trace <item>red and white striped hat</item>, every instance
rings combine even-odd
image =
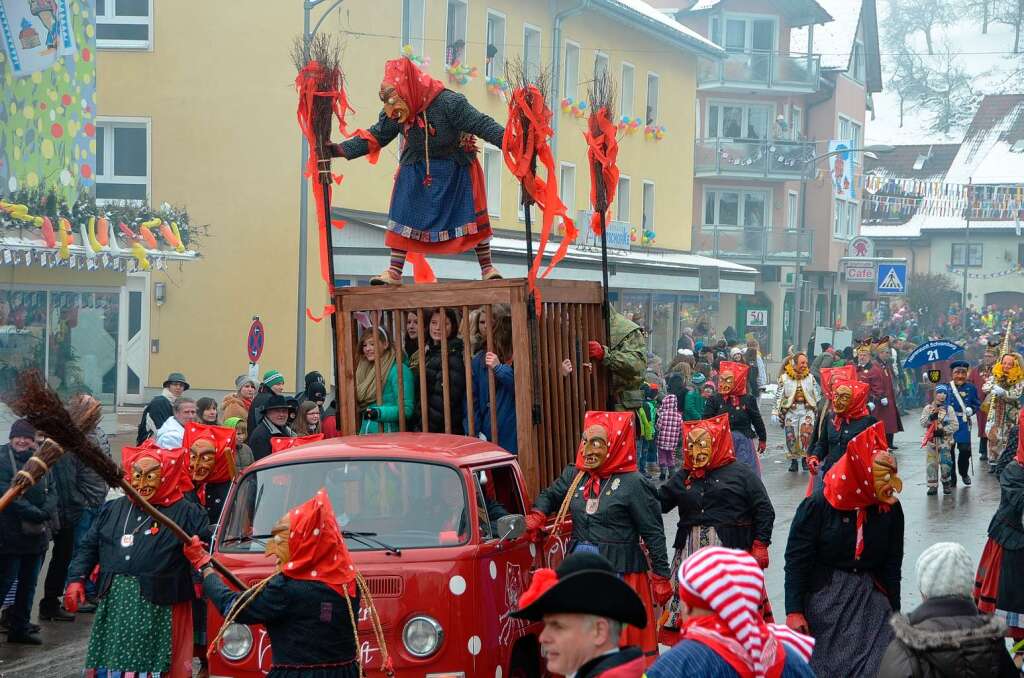
[[[690,607],[709,609],[715,613],[727,627],[745,655],[738,656],[758,678],[768,675],[770,668],[780,665],[784,654],[778,643],[782,642],[809,661],[814,645],[814,639],[780,625],[766,624],[760,616],[759,607],[765,588],[764,574],[754,558],[744,551],[720,547],[707,547],[697,551],[682,563],[679,570],[679,598]]]

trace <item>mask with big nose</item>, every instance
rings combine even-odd
[[[722,396],[727,395],[732,392],[735,382],[735,375],[731,372],[723,372],[719,375],[718,384],[718,391]]]
[[[200,439],[193,443],[190,448],[190,466],[192,479],[198,483],[204,482],[213,469],[215,463],[216,453],[216,448],[214,442],[207,439]]]
[[[695,428],[687,432],[686,447],[686,452],[694,469],[699,469],[708,465],[710,461],[713,441],[709,432],[702,428]]]
[[[898,470],[895,458],[887,451],[880,451],[874,455],[872,466],[872,472],[875,494],[879,501],[888,505],[895,504],[898,500],[895,494],[903,490],[903,483],[897,474]]]
[[[408,103],[401,98],[394,87],[388,83],[382,83],[379,96],[384,106],[384,112],[387,117],[400,123],[404,124],[409,118],[410,111]]]
[[[265,547],[265,554],[273,557],[277,559],[277,565],[280,570],[290,559],[290,517],[286,514],[277,521],[271,529],[271,536],[267,541]]]
[[[609,435],[605,427],[598,425],[588,427],[584,432],[582,441],[584,446],[583,455],[583,464],[585,470],[593,471],[601,467],[607,458],[609,453],[608,441]]]
[[[849,385],[841,385],[836,387],[834,392],[833,407],[834,411],[838,414],[844,414],[849,408],[852,400],[853,390]]]
[[[130,483],[140,496],[148,501],[156,494],[162,483],[162,471],[160,462],[156,459],[151,457],[141,457],[133,463]]]

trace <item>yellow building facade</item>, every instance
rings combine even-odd
[[[223,0],[216,2],[176,0],[151,7],[149,45],[140,49],[102,48],[98,56],[98,120],[131,120],[148,128],[149,194],[153,205],[168,200],[187,206],[193,223],[210,225],[197,239],[198,260],[149,274],[147,290],[163,282],[163,300],[148,294],[150,347],[147,386],[157,390],[168,372],[184,371],[196,391],[224,391],[248,368],[245,339],[252,316],[259,315],[266,328],[266,346],[259,369],[279,369],[286,377],[289,392],[303,388],[296,364],[296,325],[304,315],[297,306],[300,162],[291,44],[303,29],[303,6],[301,0]],[[371,126],[380,111],[378,91],[384,61],[400,56],[404,44],[414,44],[417,57],[429,58],[428,73],[448,83],[444,61],[460,39],[465,45],[460,62],[478,69],[477,77],[447,85],[502,124],[508,116],[505,98],[489,90],[486,80],[488,44],[496,51],[491,73],[504,76],[497,61],[519,58],[548,70],[558,54],[558,82],[552,84],[558,171],[563,180],[562,195],[573,214],[589,208],[590,184],[583,119],[561,109],[564,97],[584,98],[596,64],[607,69],[615,83],[617,115],[622,115],[624,79],[626,112],[639,119],[638,130],[620,133],[619,166],[627,188],[612,207],[612,217],[642,232],[644,220],[656,235],[653,244],[634,243],[622,262],[647,261],[668,281],[687,278],[677,289],[667,282],[664,291],[697,289],[697,271],[721,265],[721,293],[753,293],[749,270],[704,258],[681,259],[690,248],[697,58],[715,58],[720,50],[637,0],[584,0],[578,3],[508,0],[345,0],[318,27],[341,41],[352,128]],[[335,160],[335,170],[346,177],[334,193],[334,209],[386,215],[399,148],[394,141],[377,162]],[[496,234],[515,239],[524,230],[518,207],[518,187],[493,148],[483,156],[491,191],[489,209]],[[329,323],[314,324],[308,322],[305,368],[330,373],[331,340]],[[319,272],[315,210],[309,205],[307,305],[318,310],[326,300]],[[357,225],[335,232],[336,277],[341,284],[365,282],[365,276],[338,245],[363,242]],[[660,141],[643,133],[648,123],[665,127]],[[384,250],[370,253],[382,270],[386,262]],[[666,347],[678,325],[673,309]],[[623,288],[642,286],[636,274]]]

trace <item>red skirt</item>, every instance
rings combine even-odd
[[[979,563],[974,590],[974,600],[980,612],[987,614],[994,614],[996,610],[1003,554],[1002,546],[993,540],[988,538]]]
[[[640,648],[644,656],[644,665],[649,668],[658,658],[657,619],[654,614],[652,593],[649,576],[647,572],[624,573],[623,579],[640,597],[644,605],[647,615],[647,626],[643,630],[630,625],[625,626],[620,641],[621,646],[636,646]]]

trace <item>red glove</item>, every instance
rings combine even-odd
[[[789,613],[786,618],[786,625],[795,631],[806,634],[810,634],[810,630],[805,616],[801,613]]]
[[[764,570],[769,567],[769,555],[768,546],[764,543],[755,539],[749,552],[757,562],[760,568]]]
[[[65,610],[71,613],[76,613],[80,605],[86,601],[86,597],[84,583],[75,581],[71,583],[66,587],[64,595],[64,606]]]
[[[525,520],[527,528],[526,535],[530,541],[535,541],[547,523],[547,515],[536,509],[532,509],[526,516]]]
[[[809,472],[813,475],[817,475],[819,471],[820,465],[819,459],[815,456],[807,456],[807,464]]]
[[[588,343],[589,358],[600,361],[604,359],[605,355],[605,351],[603,346],[599,342],[591,340]]]
[[[668,578],[652,573],[651,578],[652,595],[654,604],[658,606],[664,606],[671,598],[673,594],[671,582]]]
[[[204,547],[198,536],[193,536],[190,542],[184,545],[182,549],[185,556],[196,570],[200,570],[211,561],[211,557]]]
[[[760,440],[758,444],[757,452],[759,455],[763,455],[766,450],[766,440]]]

